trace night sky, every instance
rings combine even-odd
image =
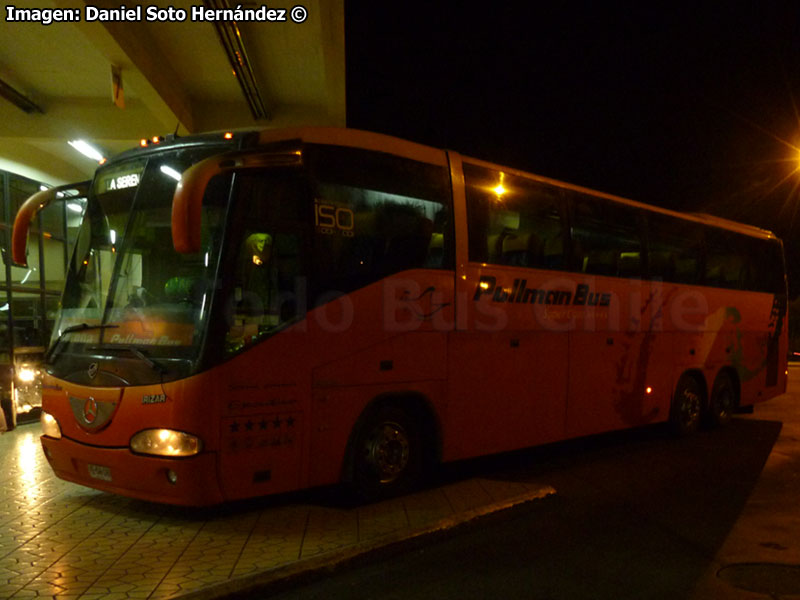
[[[471,3],[458,2],[390,3],[346,0],[347,126],[390,134],[657,205],[689,211],[709,212],[771,229],[785,240],[790,272],[790,296],[800,293],[800,216],[800,106],[800,3],[794,1],[756,2],[654,3],[583,2]]]

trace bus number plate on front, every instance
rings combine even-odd
[[[90,476],[95,479],[110,482],[112,481],[111,471],[110,467],[91,464],[88,464],[88,472]]]

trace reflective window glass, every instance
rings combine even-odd
[[[451,268],[453,264],[449,177],[446,168],[389,155],[357,149],[316,146],[308,150],[313,199],[313,267],[312,300],[314,304],[330,298],[330,293],[345,293],[362,287],[392,274],[411,269],[432,269]]]
[[[706,251],[704,281],[705,285],[734,289],[747,289],[753,287],[755,276],[754,270],[755,266],[747,252],[748,238],[729,231],[712,227],[707,227],[705,232],[706,238]]]
[[[513,175],[497,170],[464,163],[464,172],[468,215],[469,261],[547,269],[562,269],[565,265],[565,235],[562,195],[558,188],[526,178]]]
[[[648,233],[648,272],[652,279],[689,284],[695,284],[700,281],[703,270],[703,232],[701,226],[689,221],[657,213],[649,213],[647,217]]]
[[[642,277],[643,263],[642,225],[640,212],[637,208],[577,193],[572,193],[572,266],[576,271],[589,274],[634,278]]]
[[[234,219],[230,238],[228,260],[228,291],[223,298],[226,324],[226,349],[228,353],[236,352],[265,337],[305,314],[307,294],[307,233],[311,224],[310,197],[307,183],[296,169],[274,169],[258,173],[244,172],[235,179]]]
[[[41,346],[45,344],[46,326],[41,295],[37,293],[26,293],[14,292],[12,296],[11,307],[14,325],[14,347],[27,346]]]
[[[27,245],[27,267],[11,266],[11,275],[13,284],[27,287],[35,289],[39,289],[40,273],[39,237],[38,233],[31,231],[28,236]]]

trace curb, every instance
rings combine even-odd
[[[453,533],[457,530],[502,512],[521,507],[533,501],[550,497],[557,493],[553,487],[545,485],[501,502],[466,511],[415,530],[396,532],[331,552],[301,560],[265,571],[229,580],[197,590],[172,596],[173,600],[232,600],[256,593],[266,595],[309,582],[340,569],[356,565],[375,554],[383,555],[412,549],[434,538]]]

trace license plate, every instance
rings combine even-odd
[[[92,478],[104,481],[111,482],[112,480],[111,470],[110,467],[91,464],[88,464],[88,473]]]

